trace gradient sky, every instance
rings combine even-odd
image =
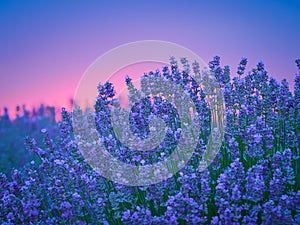
[[[74,96],[74,92],[82,75],[89,65],[98,57],[113,48],[129,42],[143,40],[161,40],[173,42],[186,47],[196,53],[207,62],[215,55],[220,55],[223,65],[229,64],[234,73],[241,57],[246,56],[249,60],[249,71],[259,60],[263,60],[270,75],[278,79],[287,78],[291,86],[297,69],[293,60],[300,57],[300,1],[293,0],[271,1],[267,0],[235,1],[124,1],[24,1],[0,0],[0,107],[7,106],[12,110],[16,105],[26,103],[29,107],[36,106],[41,102],[52,105],[60,106],[68,104],[68,100]]]

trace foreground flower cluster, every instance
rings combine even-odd
[[[141,80],[147,88],[147,77],[156,76],[174,81],[188,91],[199,114],[201,129],[195,155],[183,169],[166,181],[149,186],[133,187],[116,184],[100,176],[86,163],[79,150],[72,130],[72,113],[62,110],[62,119],[58,125],[61,134],[54,139],[52,129],[42,128],[43,146],[39,147],[35,139],[26,137],[26,146],[29,151],[37,155],[39,159],[32,162],[22,170],[13,170],[10,178],[0,174],[0,219],[2,224],[300,224],[300,161],[299,156],[300,140],[300,60],[296,60],[299,71],[295,79],[294,94],[290,92],[286,79],[279,83],[268,75],[263,63],[259,62],[256,68],[244,75],[247,59],[243,58],[238,67],[238,76],[231,79],[229,66],[221,67],[219,57],[215,57],[208,65],[223,91],[226,113],[226,127],[223,144],[219,153],[212,164],[202,174],[197,171],[198,165],[210,132],[211,114],[205,97],[207,93],[201,89],[191,75],[197,75],[200,69],[198,63],[192,63],[192,70],[186,59],[182,59],[183,71],[179,70],[179,65],[173,57],[170,63],[171,67],[164,67],[161,71],[151,72],[143,76]],[[118,159],[131,164],[142,165],[160,161],[169,155],[176,146],[180,137],[180,121],[174,107],[164,99],[158,96],[152,98],[146,97],[140,102],[132,105],[130,120],[131,130],[141,138],[145,138],[149,133],[149,117],[153,114],[162,118],[167,126],[167,133],[162,143],[152,152],[132,152],[116,138],[113,130],[109,111],[111,107],[119,104],[115,97],[114,87],[110,82],[98,86],[99,93],[95,106],[95,119],[98,132],[104,145]],[[131,102],[138,91],[133,85],[131,79],[127,76],[126,81]],[[8,123],[2,116],[0,124]]]

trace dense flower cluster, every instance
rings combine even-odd
[[[269,77],[262,61],[245,76],[247,59],[243,57],[238,67],[237,76],[230,78],[230,68],[221,66],[219,57],[215,57],[209,64],[209,68],[222,89],[227,120],[224,138],[221,150],[211,165],[201,174],[197,169],[201,156],[204,152],[210,131],[211,114],[206,99],[207,94],[191,75],[199,75],[200,67],[194,62],[191,69],[186,59],[181,59],[182,72],[176,58],[171,58],[170,67],[166,66],[160,71],[150,72],[141,76],[141,88],[144,93],[149,93],[149,76],[160,77],[176,82],[189,93],[198,113],[201,128],[195,154],[184,168],[168,180],[148,186],[132,187],[114,183],[100,176],[85,161],[74,138],[72,126],[72,113],[62,109],[62,119],[58,124],[59,135],[55,135],[57,131],[51,126],[45,125],[41,131],[43,142],[42,146],[33,138],[27,137],[25,141],[27,149],[39,157],[22,169],[12,171],[11,176],[0,174],[0,220],[2,224],[180,224],[300,224],[300,175],[299,171],[300,161],[299,156],[300,140],[300,60],[296,60],[299,71],[295,79],[294,94],[290,91],[286,79],[279,83],[273,78]],[[121,105],[116,98],[113,83],[98,84],[98,95],[95,105],[95,120],[98,133],[104,145],[113,156],[127,163],[142,165],[160,161],[169,156],[178,143],[181,133],[180,120],[176,108],[165,99],[159,96],[146,96],[138,103],[135,98],[141,92],[132,85],[131,77],[126,77],[126,84],[128,88],[131,105],[130,120],[130,130],[143,139],[150,134],[149,122],[153,114],[162,118],[166,125],[166,135],[162,143],[151,152],[139,151],[132,151],[118,140],[111,123],[111,107]],[[22,126],[10,121],[6,110],[0,119],[1,136],[12,127]],[[28,124],[33,124],[32,120],[28,119]]]

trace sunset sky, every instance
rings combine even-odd
[[[241,57],[246,56],[249,61],[248,67],[249,71],[259,60],[263,60],[270,75],[278,79],[287,78],[291,86],[297,69],[293,60],[300,57],[300,1],[293,0],[271,1],[267,0],[263,1],[254,0],[248,1],[125,1],[24,1],[0,0],[0,107],[8,106],[12,111],[17,104],[25,104],[30,108],[42,102],[60,107],[68,104],[69,99],[73,97],[78,83],[87,67],[97,58],[111,49],[126,43],[143,40],[160,40],[173,42],[188,48],[200,56],[206,62],[210,61],[214,55],[220,55],[223,65],[229,64],[233,72],[235,72]],[[132,68],[132,73],[138,72]]]

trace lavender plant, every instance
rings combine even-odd
[[[206,148],[210,131],[211,114],[204,89],[196,83],[193,75],[199,75],[200,67],[195,61],[191,70],[187,59],[181,59],[183,70],[179,70],[179,64],[173,56],[170,61],[170,67],[166,66],[160,71],[149,72],[141,77],[141,85],[144,93],[150,93],[149,87],[150,77],[161,77],[175,82],[187,90],[194,103],[199,116],[199,125],[202,129],[197,135],[198,139],[195,154],[184,168],[169,179],[153,185],[134,187],[114,183],[95,172],[82,156],[74,137],[72,119],[74,113],[85,113],[81,111],[68,112],[62,109],[62,119],[54,130],[49,119],[48,123],[37,122],[42,128],[40,134],[43,140],[42,146],[35,138],[29,137],[25,139],[26,148],[38,158],[19,170],[13,169],[10,176],[0,173],[0,220],[2,224],[191,224],[300,224],[300,176],[299,172],[300,124],[300,60],[295,60],[299,71],[295,79],[294,93],[291,92],[285,78],[281,83],[269,76],[262,62],[245,75],[247,59],[243,57],[238,67],[237,76],[231,74],[229,66],[221,67],[220,57],[215,57],[209,64],[209,68],[222,89],[227,123],[221,150],[211,165],[201,173],[197,170],[199,162]],[[141,151],[133,152],[118,139],[112,127],[110,109],[120,104],[116,98],[113,83],[98,84],[98,94],[95,105],[95,117],[88,113],[90,122],[96,122],[97,133],[108,151],[118,159],[126,163],[137,165],[145,165],[160,161],[171,154],[178,143],[181,133],[181,122],[176,108],[165,99],[159,96],[145,96],[138,102],[133,98],[140,93],[134,86],[130,77],[126,77],[125,81],[129,91],[129,98],[132,102],[130,116],[130,130],[142,139],[150,134],[149,122],[152,115],[160,117],[166,125],[166,134],[161,144],[151,152]],[[7,148],[3,135],[8,134],[12,128],[16,130],[28,125],[33,126],[37,123],[24,114],[24,122],[11,121],[6,109],[0,119],[1,148]],[[91,149],[89,157],[96,157],[96,152]],[[58,129],[60,135],[55,135]]]

